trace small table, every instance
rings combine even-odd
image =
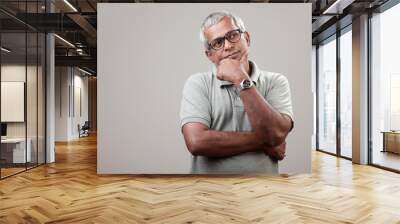
[[[398,154],[400,154],[400,131],[384,131],[380,132],[383,133],[383,148],[382,152],[390,152]]]
[[[16,164],[21,163],[31,162],[31,140],[30,138],[24,139],[26,138],[8,138],[4,139],[1,139],[1,146],[2,144],[1,153],[2,159],[5,159],[6,163],[12,163]],[[28,144],[24,144],[26,139]],[[25,152],[25,145],[27,145],[26,150]]]

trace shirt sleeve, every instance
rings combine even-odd
[[[267,96],[267,100],[271,105],[274,108],[280,112],[280,113],[288,115],[291,119],[292,121],[292,125],[291,130],[293,129],[294,121],[293,111],[292,108],[291,95],[289,83],[287,78],[281,74],[277,74],[277,75],[273,80],[271,83],[271,88]]]
[[[181,128],[187,123],[193,122],[197,122],[202,123],[208,127],[210,127],[211,121],[211,106],[209,100],[207,87],[204,78],[199,74],[195,74],[190,77],[186,82],[183,89],[182,96],[180,112]]]

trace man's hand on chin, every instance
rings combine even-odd
[[[228,57],[220,61],[217,68],[217,78],[221,80],[228,81],[232,82],[235,85],[239,85],[241,81],[245,79],[249,79],[249,75],[248,75],[246,70],[245,63],[249,63],[247,61],[247,54],[243,54],[240,59],[234,59],[234,54],[232,57]]]
[[[285,158],[286,146],[286,142],[281,143],[283,144],[274,147],[266,146],[263,149],[264,153],[271,158],[276,161],[281,160],[283,160]]]

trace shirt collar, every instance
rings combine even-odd
[[[259,69],[256,64],[252,61],[249,60],[250,65],[252,69],[252,73],[251,73],[250,77],[254,84],[257,85],[258,80],[260,75],[259,73],[260,73]],[[216,79],[218,83],[219,83],[220,87],[229,85],[233,85],[234,84],[229,81],[221,80],[220,81],[217,77]],[[212,70],[213,75],[216,76],[217,72],[217,69],[215,65],[213,65]]]

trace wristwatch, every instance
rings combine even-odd
[[[251,79],[244,79],[240,84],[239,90],[241,91],[245,89],[249,89],[250,88],[254,85]]]

